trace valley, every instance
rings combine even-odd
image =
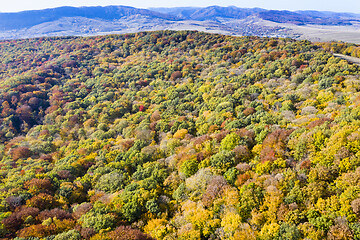
[[[237,36],[288,37],[295,39],[305,39],[313,41],[341,41],[359,43],[360,35],[360,14],[311,11],[280,11],[257,8],[245,8],[212,6],[204,8],[161,8],[141,9],[124,6],[109,6],[107,7],[65,7],[15,13],[0,13],[0,39],[18,39],[47,36],[93,36],[97,35],[129,33],[145,31],[170,30],[192,30]]]

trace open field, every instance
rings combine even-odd
[[[77,8],[67,7],[15,13],[0,13],[0,39],[18,39],[49,36],[87,36],[128,33],[164,30],[193,30],[204,32],[238,36],[280,37],[298,39],[307,39],[311,41],[341,41],[360,44],[360,15],[348,13],[338,13],[305,11],[301,12],[282,11],[261,9],[245,9],[233,7],[225,7],[213,6],[202,8],[181,9],[177,8],[163,9],[153,9],[154,11],[123,6],[109,6],[107,7],[99,7]],[[39,20],[37,16],[43,16]]]
[[[340,41],[349,42],[353,43],[360,44],[360,24],[356,23],[352,25],[348,26],[333,26],[311,25],[301,25],[301,26],[293,24],[283,23],[277,23],[260,19],[258,19],[258,24],[262,26],[273,27],[281,27],[285,28],[288,36],[293,38],[300,39],[306,39],[312,41]]]

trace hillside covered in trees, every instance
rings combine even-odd
[[[360,67],[333,56],[333,52],[355,56],[360,56],[360,46],[341,43],[313,43],[306,41],[252,37],[235,37],[186,31],[163,31],[143,33],[92,37],[42,38],[0,42],[0,238],[5,239],[45,239],[50,240],[75,239],[139,239],[264,239],[360,239]]]

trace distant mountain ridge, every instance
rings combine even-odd
[[[177,16],[177,17],[189,20],[198,20],[202,21],[207,20],[214,20],[219,17],[226,18],[243,19],[250,16],[257,16],[263,19],[278,22],[292,23],[300,25],[307,24],[336,25],[347,25],[351,24],[351,21],[360,21],[360,14],[313,11],[309,10],[305,11],[270,10],[259,8],[241,8],[233,6],[225,7],[213,6],[202,8],[151,8],[152,11],[159,12],[166,14]]]
[[[243,19],[250,16],[267,10],[259,8],[240,8],[233,6],[226,7],[215,6],[211,6],[204,8],[172,8],[168,9],[160,8],[154,8],[150,10],[170,14],[188,20],[197,20],[201,21],[210,20],[218,20],[215,18],[226,18]]]
[[[41,23],[54,21],[64,17],[83,17],[91,19],[96,19],[111,20],[118,19],[125,16],[139,15],[148,16],[169,20],[179,20],[178,18],[173,16],[145,9],[140,9],[132,7],[124,6],[109,6],[105,7],[63,7],[48,9],[40,10],[24,11],[16,13],[0,13],[0,30],[9,30],[22,28],[34,26]]]
[[[335,14],[332,16],[321,14],[321,12],[312,11],[306,12],[307,11],[301,12],[282,11],[274,10],[268,10],[270,11],[265,11],[258,13],[259,17],[263,19],[275,22],[286,23],[290,23],[298,25],[310,24],[327,25],[352,25],[351,21],[356,21],[356,18],[342,18],[341,15],[337,15]]]
[[[248,8],[212,6],[202,8],[198,7],[160,8],[143,9],[126,6],[113,6],[99,7],[62,7],[49,9],[26,11],[14,13],[0,13],[0,39],[7,39],[26,38],[43,36],[90,35],[160,30],[193,30],[234,35],[251,35],[277,37],[299,37],[298,33],[291,33],[283,26],[275,24],[293,24],[294,26],[311,25],[334,26],[351,26],[355,24],[360,24],[360,14],[311,11],[290,11],[268,10],[260,8]]]

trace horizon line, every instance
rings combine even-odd
[[[197,8],[202,9],[212,7],[225,7],[223,8],[234,7],[240,9],[261,9],[271,11],[269,10],[284,11],[296,12],[299,11],[305,11],[326,12],[339,13],[356,14],[360,14],[360,13],[355,12],[337,11],[323,10],[305,9],[301,10],[277,9],[270,9],[259,7],[240,7],[233,5],[224,6],[218,5],[211,5],[202,7],[200,6],[192,6],[170,7],[152,7],[146,8],[136,7],[128,5],[109,5],[101,6],[103,5],[82,6],[75,6],[63,5],[65,6],[49,7],[50,8],[33,9],[17,11],[12,12],[14,11],[4,12],[0,11],[0,13],[10,13],[8,14],[15,13],[13,14],[18,13],[34,11],[38,11],[54,9],[67,7],[72,8],[84,8],[103,7],[101,8],[110,7],[128,7],[137,9],[141,9],[153,11],[155,11],[151,9],[166,9],[187,8]]]

